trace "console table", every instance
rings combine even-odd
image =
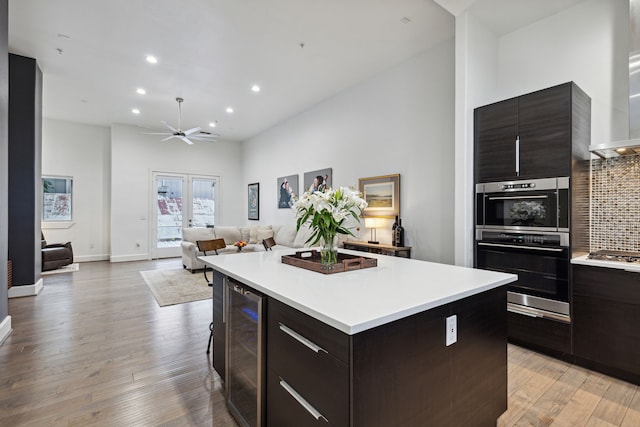
[[[387,255],[407,258],[411,258],[411,247],[405,246],[400,247],[383,244],[373,244],[361,241],[344,241],[344,249]]]

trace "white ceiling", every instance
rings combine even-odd
[[[177,126],[177,96],[184,97],[182,129],[200,126],[205,130],[219,132],[224,140],[244,140],[314,105],[344,89],[416,55],[454,36],[454,18],[447,10],[457,13],[466,7],[499,35],[503,34],[569,7],[581,0],[218,0],[9,0],[9,44],[10,52],[36,58],[44,74],[43,115],[48,118],[108,126],[112,123],[124,123],[164,131],[160,120]],[[157,56],[159,63],[152,66],[143,60],[148,53]],[[260,84],[262,91],[256,94],[251,91],[252,84]],[[142,96],[135,93],[137,87],[146,88],[147,94]],[[236,110],[231,116],[224,111],[228,105]],[[131,108],[140,108],[141,115],[132,115]],[[218,121],[215,131],[207,126],[212,121]]]
[[[525,26],[574,6],[585,0],[477,0],[470,5],[469,11],[492,30],[496,35],[500,36],[514,31]],[[470,1],[468,0],[444,0],[447,1]]]
[[[177,96],[184,97],[182,129],[198,126],[211,131],[207,123],[218,120],[216,130],[225,140],[244,140],[362,80],[378,73],[454,36],[454,18],[431,0],[30,0],[9,0],[9,46],[11,52],[36,58],[44,74],[43,115],[48,118],[108,126],[112,123],[125,123],[164,131],[160,120],[177,126]],[[152,66],[144,61],[147,54],[158,56],[159,64]],[[263,88],[257,95],[250,90],[254,82]],[[146,88],[147,96],[136,95],[136,87]],[[231,116],[224,111],[227,105],[236,109]],[[131,108],[140,108],[141,114],[136,116],[131,113]],[[404,17],[410,18],[409,24],[401,22]]]

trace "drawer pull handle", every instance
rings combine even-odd
[[[281,323],[279,325],[280,330],[287,334],[301,343],[313,351],[317,353],[321,351],[328,353],[326,350],[294,331]]]
[[[280,386],[286,390],[302,407],[306,410],[317,420],[321,419],[328,423],[328,420],[308,402],[288,384],[280,378],[280,383],[279,381]]]

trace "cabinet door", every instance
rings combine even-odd
[[[519,97],[518,116],[518,129],[520,153],[520,178],[538,178],[564,176],[571,176],[571,82]]]
[[[475,109],[474,120],[475,168],[476,182],[485,182],[511,179],[516,176],[516,147],[518,112],[518,99],[514,98]]]
[[[640,375],[640,298],[640,273],[633,273],[615,269],[581,266],[573,265],[573,318],[574,356],[596,362],[603,366],[621,370],[636,376]]]

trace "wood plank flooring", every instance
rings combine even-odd
[[[82,263],[78,272],[44,276],[44,291],[38,296],[9,300],[9,312],[12,317],[13,333],[0,348],[0,426],[237,426],[225,408],[219,375],[213,370],[206,351],[211,315],[211,300],[201,301],[159,308],[139,273],[142,269],[181,268],[180,259],[110,264],[106,262]],[[636,386],[511,345],[508,349],[509,365],[509,409],[498,421],[497,426],[640,426],[640,390]]]

